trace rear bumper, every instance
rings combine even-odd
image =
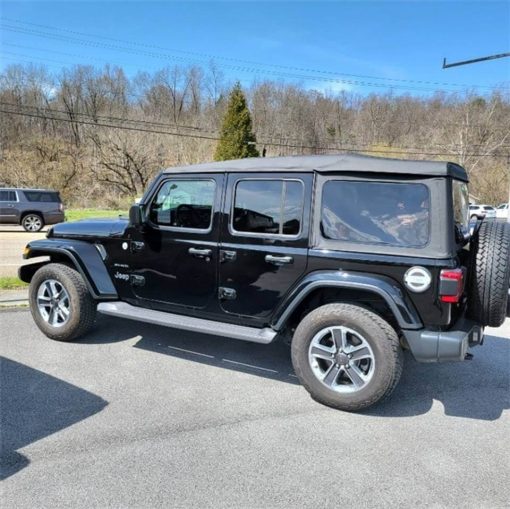
[[[447,331],[436,331],[424,329],[418,330],[404,330],[403,332],[412,353],[416,360],[420,362],[436,362],[461,361],[466,358],[468,347],[472,347],[482,343],[484,331],[480,325],[468,319],[462,318],[456,324],[453,328]]]
[[[45,225],[51,225],[66,221],[65,220],[65,213],[63,212],[57,211],[59,212],[49,212],[43,213]]]

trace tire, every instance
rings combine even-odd
[[[471,221],[478,221],[478,216],[476,215],[471,215],[470,220]]]
[[[397,334],[391,325],[375,313],[357,305],[342,303],[335,303],[322,306],[309,313],[297,327],[291,344],[292,360],[295,372],[302,384],[316,401],[331,407],[346,411],[358,411],[364,409],[389,396],[397,385],[403,369],[403,355]],[[333,360],[314,356],[317,351],[322,355],[322,349],[326,347],[335,350],[331,334],[322,336],[329,328],[333,328],[336,336],[341,338],[345,335],[346,343],[342,349],[346,354],[350,354],[354,357],[346,360],[344,354],[338,354]],[[371,357],[360,360],[354,360],[363,353]],[[362,384],[359,380],[359,371],[364,375]],[[359,386],[354,383],[358,378]]]
[[[498,327],[502,325],[506,317],[508,294],[510,279],[510,224],[495,221],[487,222],[483,221],[471,242],[468,290],[468,316],[484,326]]]
[[[29,213],[23,217],[21,223],[26,232],[39,232],[44,226],[44,221],[42,216],[38,214],[34,213]]]
[[[34,275],[30,284],[29,293],[30,310],[35,322],[41,331],[49,338],[60,341],[70,341],[79,337],[88,332],[95,322],[96,310],[96,303],[90,294],[83,278],[76,270],[66,265],[57,263],[50,263],[40,268]],[[51,299],[57,292],[59,300]],[[68,314],[64,313],[67,308]]]

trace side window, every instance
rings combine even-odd
[[[3,190],[1,191],[0,192],[0,201],[6,202],[9,201],[17,201],[17,199],[15,191]]]
[[[324,238],[350,242],[407,247],[423,247],[429,241],[429,219],[430,201],[428,188],[422,184],[406,183],[406,184],[383,182],[371,183],[366,182],[333,180],[325,183],[322,194],[321,231]]]
[[[32,191],[23,191],[28,201],[33,202],[39,202],[56,203],[60,201],[57,193],[48,192]]]
[[[189,180],[171,179],[164,182],[151,204],[149,210],[149,217],[152,222],[158,225],[180,228],[207,230],[211,227],[215,190],[215,181],[203,179]]]
[[[303,209],[304,187],[302,181],[288,180],[248,180],[238,182],[235,189],[234,206],[232,217],[232,227],[234,231],[245,233],[268,235],[298,235],[300,231]]]

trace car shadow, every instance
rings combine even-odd
[[[29,464],[29,459],[16,450],[74,424],[99,412],[107,405],[106,401],[94,394],[35,369],[4,357],[0,357],[0,405],[1,410],[0,423],[0,480],[3,480],[21,470]]]
[[[405,365],[401,380],[394,392],[388,399],[363,412],[366,416],[383,417],[407,417],[425,414],[429,411],[436,400],[443,405],[445,415],[484,420],[497,420],[504,410],[510,408],[510,339],[487,334],[484,346],[473,349],[474,360],[458,363],[422,364],[415,361],[410,353],[405,352]],[[109,317],[101,316],[97,328],[80,342],[90,344],[111,343],[135,339],[134,347],[156,353],[293,384],[300,384],[294,373],[290,357],[290,347],[281,341],[264,345],[174,329]]]

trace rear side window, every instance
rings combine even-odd
[[[60,203],[60,199],[59,194],[55,192],[33,191],[22,191],[29,202],[34,202]]]
[[[15,191],[5,190],[1,190],[0,193],[0,201],[17,201],[17,197]]]
[[[234,200],[234,208],[232,216],[232,226],[234,231],[244,233],[266,235],[285,235],[294,236],[300,233],[303,209],[304,187],[302,181],[290,180],[267,180],[244,180],[237,183]]]
[[[453,183],[453,195],[454,217],[455,224],[460,226],[462,232],[468,229],[469,221],[469,210],[474,210],[478,207],[469,206],[469,198],[468,187],[466,183],[454,180]]]
[[[428,187],[422,184],[407,183],[367,182],[333,180],[326,182],[323,188],[321,218],[321,233],[327,239],[358,243],[379,244],[401,247],[423,247],[428,243],[430,235],[429,221],[430,199]]]

